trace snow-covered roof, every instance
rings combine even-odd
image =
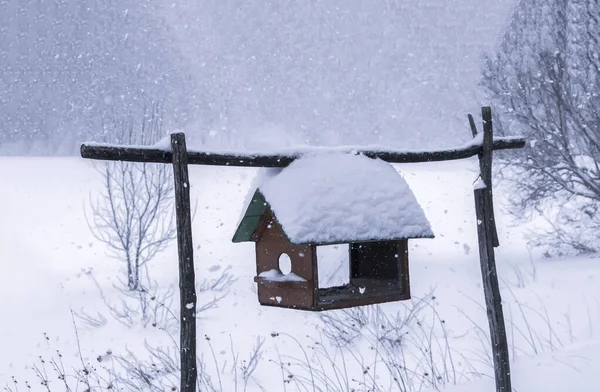
[[[344,153],[334,153],[309,156],[296,160],[278,173],[263,177],[263,181],[257,186],[290,241],[296,244],[314,243],[325,244],[412,238],[432,238],[433,234],[429,223],[422,209],[406,182],[393,166],[381,160]]]

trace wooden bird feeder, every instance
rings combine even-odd
[[[432,238],[433,234],[422,210],[405,181],[392,166],[383,161],[356,155],[338,154],[334,156],[301,158],[271,177],[264,180],[252,193],[232,242],[256,242],[256,252],[258,299],[262,305],[317,311],[343,308],[410,299],[408,238]],[[318,245],[349,244],[349,284],[333,287],[319,287],[317,253]],[[281,258],[291,261],[291,272],[284,274],[280,265]]]

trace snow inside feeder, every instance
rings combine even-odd
[[[298,159],[282,170],[272,171],[255,183],[232,242],[254,241],[256,245],[258,295],[260,304],[308,310],[321,310],[342,308],[409,299],[410,295],[408,264],[408,239],[421,238],[433,238],[431,227],[409,186],[393,166],[381,160],[358,155],[339,153],[309,156]],[[349,283],[343,286],[318,288],[317,245],[349,244]],[[280,258],[291,259],[291,272],[287,275],[281,272]]]

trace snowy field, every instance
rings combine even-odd
[[[165,330],[149,325],[125,325],[110,315],[106,303],[117,304],[122,294],[114,288],[123,272],[119,262],[106,256],[106,247],[92,236],[85,218],[90,199],[102,189],[101,176],[94,170],[94,163],[77,158],[0,158],[0,386],[8,385],[14,391],[13,375],[19,382],[20,390],[26,390],[24,381],[28,379],[33,390],[43,390],[35,371],[47,371],[56,390],[62,390],[49,361],[42,365],[39,358],[57,358],[59,349],[66,370],[90,363],[99,370],[118,367],[119,359],[132,353],[141,358],[148,355],[147,347],[177,350],[168,330],[177,341],[178,333],[173,324]],[[301,380],[318,378],[320,368],[333,379],[329,390],[384,390],[397,391],[382,359],[369,362],[379,352],[369,322],[358,329],[359,335],[342,349],[328,341],[321,316],[334,314],[343,317],[341,312],[312,313],[259,306],[256,296],[253,244],[231,242],[248,188],[254,176],[255,169],[191,167],[191,199],[197,205],[193,228],[197,282],[216,280],[225,271],[233,280],[226,292],[208,288],[199,294],[199,305],[221,297],[216,306],[201,313],[198,323],[198,347],[207,372],[217,390],[279,391],[314,390]],[[410,390],[493,391],[479,262],[472,188],[478,166],[475,159],[456,162],[433,164],[395,165],[412,189],[430,221],[436,238],[411,241],[410,252],[412,301],[381,306],[388,317],[406,313],[424,303],[414,325],[407,325],[400,346],[404,346],[405,362],[413,375],[409,380]],[[497,256],[512,363],[513,385],[517,391],[597,391],[593,383],[600,369],[600,264],[593,258],[545,259],[528,249],[523,235],[537,223],[516,227],[503,210],[502,201],[507,191],[499,184],[495,192],[500,245]],[[159,292],[177,287],[177,255],[174,243],[151,263],[150,274],[159,283]],[[326,280],[335,281],[343,258],[343,249],[329,249],[320,270]],[[244,381],[243,368],[255,344],[265,338],[255,371]],[[434,377],[425,370],[417,352],[424,349],[431,354]],[[409,336],[434,336],[416,346]],[[322,359],[325,346],[331,360]],[[170,308],[177,313],[177,297]],[[336,364],[336,370],[328,370],[328,362]],[[381,324],[380,314],[372,325]]]

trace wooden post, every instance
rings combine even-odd
[[[491,111],[489,107],[484,107],[482,111],[484,122],[484,134],[483,151],[480,158],[481,176],[486,188],[475,189],[474,193],[481,269],[493,356],[496,385],[496,392],[511,392],[511,387],[509,355],[501,298],[496,267],[494,250],[495,226],[493,211],[491,174],[492,162],[492,132]]]
[[[197,379],[196,350],[196,306],[195,275],[193,257],[193,249],[191,223],[191,216],[187,151],[184,133],[171,134],[172,158],[174,174],[177,236],[179,263],[180,313],[180,336],[181,392],[195,392]]]
[[[474,119],[472,115],[470,114],[468,114],[468,118],[473,138],[475,138],[476,137],[478,133]]]
[[[489,213],[489,221],[491,228],[492,242],[494,247],[499,247],[499,241],[493,205],[492,168],[493,142],[493,132],[492,113],[490,107],[482,107],[483,133],[483,145],[482,152],[479,157],[482,180],[486,185],[486,197],[485,195],[486,208]]]
[[[487,194],[485,201],[488,205],[488,209],[491,213],[490,221],[492,226],[492,238],[494,247],[498,247],[499,243],[493,205],[492,188],[492,163],[493,137],[493,128],[491,111],[491,107],[482,107],[482,115],[484,132],[483,137],[484,138],[481,151],[478,155],[481,177],[482,181],[486,184]],[[478,134],[474,119],[472,115],[468,114],[469,123],[473,137],[475,138]]]

